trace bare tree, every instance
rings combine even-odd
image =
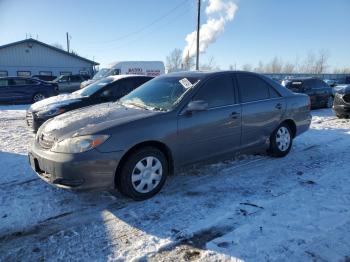
[[[174,72],[178,71],[182,69],[182,50],[177,48],[176,47],[166,58],[166,63],[167,71],[170,72]]]
[[[267,65],[266,66],[265,71],[268,73],[280,73],[282,72],[283,64],[282,59],[281,61],[278,57],[274,57],[271,62]]]
[[[220,70],[219,66],[217,66],[215,61],[214,57],[210,57],[207,63],[200,64],[200,70],[208,71],[219,70]]]
[[[264,73],[265,72],[265,68],[263,62],[261,61],[259,61],[258,66],[254,68],[254,71],[260,73]]]
[[[295,70],[296,66],[293,64],[289,62],[288,62],[284,64],[283,67],[282,71],[283,73],[287,73],[290,74],[295,72]]]
[[[245,71],[253,71],[253,66],[252,65],[247,63],[248,64],[244,64],[242,67],[242,70]]]
[[[325,73],[325,72],[328,67],[329,52],[326,50],[320,50],[318,56],[315,61],[314,69],[314,73],[317,74],[321,74]]]

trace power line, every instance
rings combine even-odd
[[[129,33],[121,36],[112,40],[104,41],[100,43],[111,43],[122,40],[131,36],[139,33],[151,27],[155,24],[167,17],[172,13],[184,5],[189,0],[185,0],[181,2],[173,8],[161,16],[157,18],[150,23],[140,28],[139,29]]]

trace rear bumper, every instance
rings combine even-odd
[[[42,179],[46,182],[61,188],[85,190],[88,189],[110,189],[115,187],[114,179],[117,166],[122,155],[122,151],[109,153],[102,153],[94,149],[83,153],[73,154],[69,154],[57,153],[40,149],[34,144],[32,148],[29,152],[28,156],[31,167],[38,175]]]

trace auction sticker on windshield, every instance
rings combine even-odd
[[[186,78],[184,78],[180,80],[179,81],[184,88],[187,89],[193,87],[192,83]]]

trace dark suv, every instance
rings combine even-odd
[[[50,83],[39,80],[29,78],[17,77],[0,77],[0,102],[9,103],[30,103],[39,101],[48,97],[58,95],[58,86],[54,83]]]
[[[334,94],[333,89],[326,83],[322,80],[317,78],[294,78],[286,84],[287,88],[296,93],[304,93],[310,96],[311,104],[312,108],[316,108],[325,107],[330,108],[333,106]]]

